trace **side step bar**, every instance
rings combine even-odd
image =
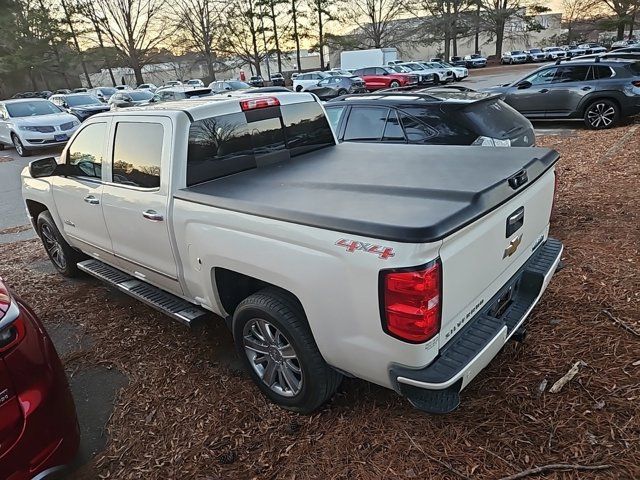
[[[76,264],[80,270],[89,274],[127,294],[143,302],[159,311],[188,326],[192,326],[199,321],[211,315],[208,311],[136,278],[95,259],[90,259]]]

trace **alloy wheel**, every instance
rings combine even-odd
[[[66,259],[62,248],[50,226],[44,223],[41,228],[41,233],[44,246],[54,264],[62,270],[66,269]]]
[[[263,319],[256,318],[248,321],[243,330],[243,347],[253,369],[263,383],[276,393],[285,397],[292,397],[296,395],[302,390],[303,382],[303,375],[301,366],[294,348],[284,334],[274,325]]]
[[[603,103],[596,103],[592,106],[590,108],[587,114],[587,118],[591,126],[595,128],[607,127],[611,125],[615,118],[616,112],[614,107],[606,103],[602,102]]]
[[[13,139],[13,143],[16,150],[19,155],[22,156],[23,154],[23,147],[18,137],[14,136]]]

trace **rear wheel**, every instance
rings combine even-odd
[[[245,299],[237,308],[234,314],[232,327],[235,344],[239,355],[253,380],[264,394],[275,403],[287,409],[301,413],[311,413],[331,398],[341,381],[343,376],[327,365],[317,347],[301,306],[295,299],[286,294],[274,289],[265,289]]]
[[[22,157],[26,157],[30,155],[30,153],[23,145],[21,141],[17,135],[13,134],[12,135],[12,141],[18,155]]]
[[[396,88],[400,87],[400,83],[399,82],[394,80],[395,81],[391,81],[389,87],[392,88]]]
[[[82,254],[72,248],[61,235],[48,211],[44,211],[38,216],[37,223],[37,231],[40,237],[44,247],[53,265],[59,273],[67,277],[76,277],[79,273],[77,266],[77,262],[83,259]]]
[[[587,127],[591,129],[606,129],[612,127],[618,122],[620,115],[620,109],[616,103],[607,99],[598,99],[593,102],[586,108],[584,116],[584,121]]]
[[[339,89],[337,93],[339,97],[340,96],[345,95],[348,93],[347,90],[343,89]]]
[[[301,92],[303,88],[301,85],[298,85],[296,88],[296,92]]]

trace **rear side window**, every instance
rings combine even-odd
[[[340,120],[345,109],[345,106],[326,108],[327,116],[331,125],[333,129],[337,132]]]
[[[407,120],[402,116],[402,121],[405,126],[405,132],[410,143],[449,144],[470,144],[475,138],[469,140],[469,137],[473,135],[465,125],[456,118],[452,112],[443,112],[438,108],[404,108],[403,111],[421,122],[422,126],[418,126],[412,127],[411,134],[407,127]],[[424,130],[424,133],[420,133],[419,129]],[[420,137],[424,134],[424,138]]]
[[[190,127],[187,162],[187,186],[193,185],[279,161],[307,152],[335,144],[331,128],[319,104],[315,102],[305,102],[278,107],[272,107],[245,113],[236,113],[194,121]]]
[[[388,112],[388,108],[374,107],[352,107],[348,120],[344,135],[344,141],[352,141],[379,140],[382,138]]]
[[[635,62],[630,64],[629,63],[628,67],[633,73],[635,75],[640,75],[640,62]]]
[[[113,183],[144,188],[158,188],[160,184],[160,172],[164,130],[163,125],[156,123],[118,122],[114,141],[113,162]]]
[[[392,142],[405,142],[405,136],[401,125],[400,124],[397,114],[395,110],[390,110],[387,119],[386,123],[383,137],[383,141]]]
[[[610,78],[613,76],[613,72],[611,68],[607,66],[600,65],[592,66],[593,70],[595,79],[603,79]]]
[[[405,113],[401,113],[400,115],[406,136],[409,143],[426,143],[430,138],[435,136],[435,132],[418,120]]]

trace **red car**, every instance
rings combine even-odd
[[[54,477],[73,461],[78,449],[80,436],[74,403],[63,368],[55,349],[42,324],[30,308],[8,290],[0,278],[0,479],[7,480],[41,479]]]
[[[353,74],[360,77],[365,81],[366,87],[369,91],[371,91],[388,88],[395,88],[416,85],[418,84],[418,75],[399,73],[387,67],[369,67],[360,69],[354,71]]]

